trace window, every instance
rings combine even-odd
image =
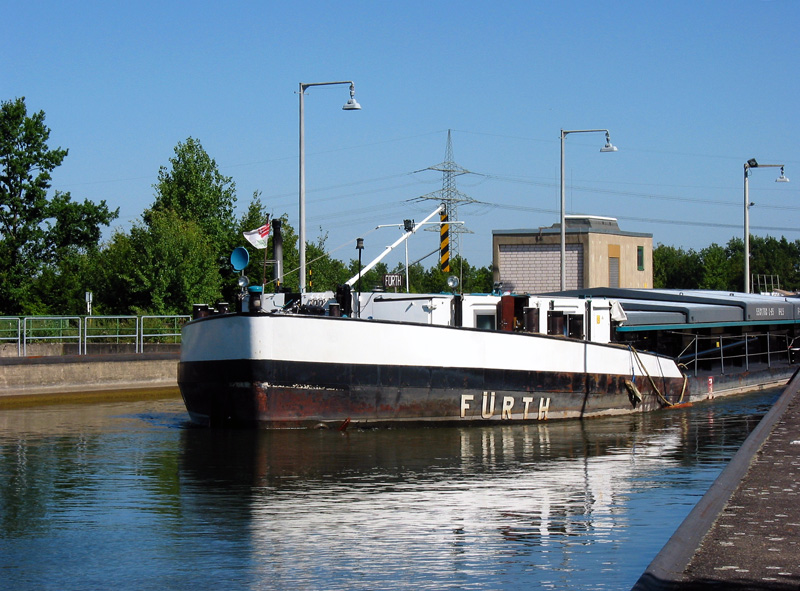
[[[639,271],[644,271],[644,246],[637,246],[637,267]]]
[[[495,314],[482,314],[478,313],[475,318],[476,324],[476,328],[486,330],[495,330]]]

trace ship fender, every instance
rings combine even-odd
[[[624,383],[626,388],[628,392],[628,397],[634,409],[642,402],[642,396],[636,385],[630,380],[626,379]]]

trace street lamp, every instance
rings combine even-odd
[[[363,238],[357,238],[356,248],[358,251],[358,263],[359,271],[357,289],[357,300],[358,304],[357,309],[357,317],[360,318],[361,316],[361,303],[360,299],[361,295],[361,285],[362,263],[362,253],[364,246],[364,242]]]
[[[337,82],[305,83],[299,83],[299,237],[299,251],[300,265],[299,272],[300,276],[299,289],[301,293],[305,292],[306,284],[306,253],[305,230],[305,165],[304,142],[304,92],[308,87],[315,86],[350,84],[350,98],[341,109],[348,111],[360,110],[362,106],[354,99],[354,83],[350,81],[335,81]]]
[[[780,175],[774,182],[789,182],[789,180],[784,174],[784,164],[759,164],[753,157],[744,164],[744,293],[750,293],[749,229],[749,207],[755,204],[749,201],[749,182],[748,180],[751,168],[780,167]]]
[[[561,212],[560,219],[560,287],[561,291],[565,291],[566,277],[566,266],[565,262],[566,254],[565,202],[565,153],[564,146],[566,136],[571,133],[585,133],[604,132],[606,136],[606,142],[599,152],[615,152],[619,149],[611,143],[608,129],[569,130],[562,129],[560,137],[561,141],[561,163],[560,208]]]

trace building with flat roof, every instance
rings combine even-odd
[[[585,215],[566,215],[565,248],[566,290],[600,287],[652,288],[653,275],[652,258],[652,234],[622,231],[615,218]],[[560,290],[561,232],[557,222],[553,226],[536,229],[492,230],[494,282],[502,284],[502,290],[522,293],[540,293]]]

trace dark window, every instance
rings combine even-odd
[[[644,271],[644,246],[637,246],[637,266],[639,271]]]

